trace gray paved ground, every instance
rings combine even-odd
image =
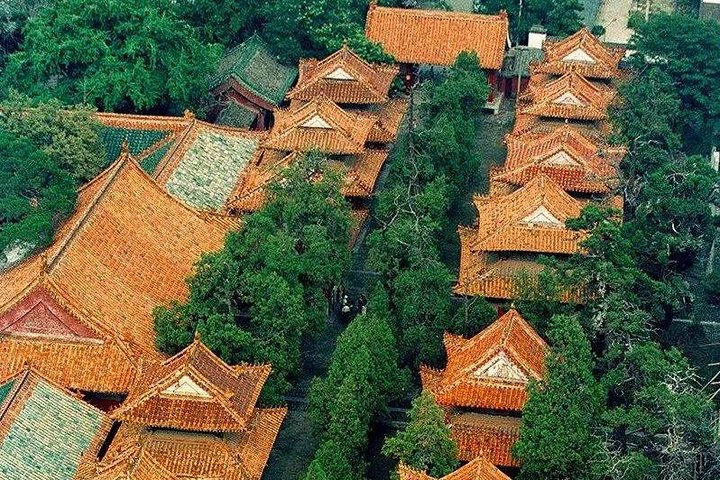
[[[627,44],[632,34],[632,30],[627,27],[628,20],[632,6],[632,0],[604,0],[601,5],[596,24],[601,25],[605,28],[606,32],[601,39],[606,42]]]

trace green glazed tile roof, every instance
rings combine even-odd
[[[297,76],[298,72],[297,68],[282,65],[273,57],[264,41],[258,35],[254,35],[244,42],[226,53],[219,63],[217,74],[211,79],[210,88],[214,88],[221,84],[231,77],[253,93],[276,106],[280,104]]]
[[[127,140],[130,152],[134,156],[138,156],[150,147],[169,136],[172,132],[169,130],[165,131],[159,130],[140,130],[111,127],[104,127],[102,135],[106,150],[108,163],[110,163],[117,159],[120,153],[122,143]],[[150,173],[152,171],[145,169]]]
[[[238,128],[246,128],[251,126],[257,116],[256,113],[237,103],[231,102],[221,111],[217,118],[215,123],[222,125]]]
[[[11,380],[0,386],[0,405],[1,405],[12,388],[15,382]]]
[[[173,144],[172,142],[167,142],[166,144],[158,148],[157,150],[140,161],[141,166],[147,173],[152,175],[154,171],[157,166],[167,153]]]
[[[529,66],[532,61],[540,61],[544,58],[544,54],[541,49],[524,46],[518,46],[512,48],[506,53],[501,71],[501,75],[505,77],[516,77],[518,76],[529,77]]]
[[[81,456],[87,449],[102,423],[102,414],[79,400],[51,386],[43,381],[39,381],[10,427],[9,432],[0,445],[0,477],[4,480],[28,480],[32,479],[55,480],[72,480],[76,472]]]
[[[200,133],[194,143],[180,161],[168,180],[166,184],[167,191],[193,206],[202,209],[218,209],[223,206],[234,187],[241,172],[248,163],[260,144],[257,138],[237,136],[208,131]]]

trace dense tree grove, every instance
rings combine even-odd
[[[421,362],[439,365],[443,359],[442,331],[448,329],[471,335],[478,332],[464,327],[469,324],[482,328],[494,316],[494,312],[483,299],[473,303],[473,307],[454,316],[450,293],[453,275],[440,258],[439,244],[447,219],[447,213],[453,202],[465,201],[456,195],[467,180],[465,173],[479,167],[479,160],[474,152],[474,141],[480,113],[488,94],[487,82],[475,54],[462,53],[443,81],[436,85],[428,85],[428,101],[421,106],[422,121],[407,134],[404,144],[397,146],[388,183],[379,195],[375,211],[380,227],[368,237],[370,267],[378,272],[390,299],[390,307],[397,326],[399,346],[403,363],[414,368]]]
[[[429,393],[424,392],[414,400],[408,416],[409,420],[408,426],[393,437],[387,439],[383,448],[384,454],[417,470],[426,472],[433,477],[439,478],[448,474],[455,470],[458,466],[457,455],[457,446],[451,436],[449,427],[445,423],[445,414]]]
[[[205,255],[197,266],[197,273],[189,280],[190,294],[187,302],[156,309],[157,345],[165,353],[175,353],[191,342],[195,330],[199,331],[204,342],[228,363],[251,362],[271,362],[274,371],[264,392],[266,399],[276,401],[288,390],[290,380],[299,370],[301,339],[320,331],[325,325],[328,300],[332,287],[338,283],[349,262],[348,242],[350,238],[351,220],[349,207],[339,192],[340,177],[326,171],[318,181],[317,174],[322,167],[325,158],[318,154],[308,154],[305,159],[287,170],[280,179],[270,187],[270,200],[262,209],[246,218],[242,228],[228,234],[223,250]]]
[[[494,14],[502,10],[507,12],[510,20],[511,34],[515,43],[526,44],[528,32],[533,25],[542,25],[549,35],[561,37],[567,36],[577,31],[582,26],[581,17],[583,6],[579,0],[527,0],[523,2],[519,2],[512,0],[474,0],[473,4],[475,12],[490,14]]]
[[[44,151],[56,165],[71,175],[78,185],[86,182],[94,177],[105,165],[105,151],[101,139],[102,124],[95,118],[94,110],[84,105],[65,106],[55,99],[44,102],[35,101],[12,90],[7,98],[2,103],[3,114],[0,118],[0,127],[15,135],[28,137],[36,147]]]
[[[4,262],[10,248],[31,249],[43,247],[50,243],[55,227],[73,211],[76,197],[75,185],[70,174],[57,165],[49,155],[40,149],[28,138],[6,130],[0,125],[0,263]]]
[[[384,411],[388,403],[401,397],[408,383],[407,371],[400,368],[396,342],[384,292],[377,290],[370,296],[369,311],[356,317],[340,335],[326,377],[314,379],[310,393],[310,413],[316,430],[321,440],[321,444],[306,474],[306,479],[313,480],[324,478],[343,480],[363,477],[365,466],[363,454],[368,446],[371,421]]]
[[[2,192],[0,196],[0,264],[10,249],[18,249],[15,253],[42,248],[51,242],[55,228],[73,211],[79,185],[94,177],[104,165],[105,157],[100,138],[100,127],[92,110],[84,106],[64,107],[55,99],[45,102],[34,101],[16,92],[11,93],[2,103],[3,114],[0,118],[0,129],[3,153],[0,157]]]
[[[0,89],[14,88],[41,99],[56,98],[67,104],[88,103],[106,111],[179,113],[189,107],[202,115],[207,107],[207,79],[215,69],[223,49],[233,48],[253,32],[260,33],[283,61],[295,65],[300,58],[312,56],[323,57],[339,48],[345,42],[369,61],[392,61],[379,45],[369,42],[363,34],[368,3],[364,0],[323,0],[318,2],[266,0],[255,2],[192,0],[60,0],[53,2],[42,0],[21,0],[17,2],[0,2],[0,64],[5,68],[0,80]]]
[[[51,3],[26,23],[21,49],[9,56],[3,78],[5,84],[41,98],[49,93],[66,103],[92,103],[105,110],[124,111],[153,110],[177,104],[184,108],[195,103],[198,95],[206,90],[206,78],[214,68],[220,52],[219,48],[201,43],[192,27],[173,14],[165,1],[153,2],[142,0],[61,0]]]

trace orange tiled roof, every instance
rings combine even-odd
[[[543,74],[534,74],[531,78],[527,91],[518,100],[518,113],[555,118],[581,120],[606,120],[608,107],[616,93],[615,90],[606,86],[592,83],[582,76],[573,71],[557,79],[553,79]]]
[[[512,411],[521,411],[527,399],[527,386],[530,378],[538,380],[542,378],[544,370],[544,359],[548,348],[546,343],[524,319],[512,309],[485,329],[470,339],[445,333],[444,342],[448,360],[445,370],[435,370],[422,366],[420,371],[423,387],[432,393],[439,405],[450,407],[466,407]]]
[[[239,182],[232,199],[228,204],[228,210],[238,212],[254,212],[263,206],[266,200],[266,189],[269,183],[280,175],[283,169],[289,167],[300,155],[296,152],[285,155],[282,151],[264,150],[258,157],[258,162],[247,169],[244,175]],[[366,198],[372,195],[378,176],[388,156],[388,150],[366,149],[364,153],[343,158],[328,160],[328,167],[339,170],[343,173],[344,183],[341,193],[347,197],[353,197]]]
[[[272,131],[262,146],[270,149],[284,151],[302,151],[317,150],[332,154],[355,154],[362,153],[369,134],[375,123],[376,119],[368,116],[361,116],[346,112],[325,96],[321,95],[313,100],[301,106],[294,104],[288,109],[280,109],[275,112],[275,124]]]
[[[483,456],[479,456],[447,475],[440,477],[440,480],[509,480],[511,479],[496,467]],[[401,462],[398,467],[398,472],[400,480],[435,480],[435,478],[423,472],[414,469]]]
[[[569,254],[576,252],[583,237],[582,233],[565,228],[565,220],[579,216],[584,204],[569,195],[546,175],[541,174],[516,191],[506,195],[491,195],[475,197],[475,205],[478,211],[478,234],[471,247],[474,251],[485,252],[491,251],[556,253]]]
[[[523,114],[516,111],[515,121],[511,135],[515,136],[536,137],[542,137],[569,123],[568,119],[548,118],[542,118],[536,115]],[[600,120],[598,121],[572,121],[572,127],[580,132],[586,137],[597,143],[603,142],[610,132],[610,123],[606,120]]]
[[[215,434],[164,430],[150,430],[137,425],[123,423],[105,458],[86,476],[81,477],[77,480],[179,480],[190,479],[256,480],[260,479],[281,424],[287,412],[286,408],[256,409],[248,425],[248,430],[241,433],[227,433],[221,436]]]
[[[607,193],[617,180],[617,167],[623,152],[617,149],[602,150],[592,141],[584,136],[568,123],[551,132],[539,137],[528,135],[518,136],[509,134],[506,138],[508,153],[504,167],[491,167],[491,178],[493,182],[500,182],[518,186],[524,185],[541,174],[545,174],[566,191],[589,193]]]
[[[420,63],[440,65],[452,65],[461,51],[475,51],[483,68],[497,70],[501,68],[508,36],[508,18],[504,11],[497,15],[484,15],[437,10],[408,9],[380,7],[373,0],[368,11],[365,31],[368,38],[383,45],[384,49],[400,63]]]
[[[380,106],[370,110],[347,110],[358,115],[374,118],[375,123],[368,136],[367,141],[373,143],[390,143],[395,141],[400,125],[409,105],[409,100],[402,98],[394,98],[385,103]]]
[[[448,419],[453,439],[458,443],[458,458],[462,461],[471,461],[479,456],[483,456],[494,465],[508,467],[518,467],[520,462],[512,456],[512,447],[519,438],[519,431],[521,422],[520,418],[472,413],[464,413],[455,415],[450,414]]]
[[[0,310],[0,361],[0,377],[8,375],[29,364],[49,379],[67,388],[85,391],[119,393],[128,391],[136,368],[136,359],[130,345],[124,341],[108,326],[88,312],[83,313],[68,301],[53,280],[41,272],[38,278],[32,280],[16,299]]]
[[[494,256],[485,252],[475,252],[470,248],[475,235],[474,229],[465,229],[460,233],[461,241],[461,256],[458,283],[452,288],[457,295],[480,296],[488,298],[507,300],[517,298],[519,291],[518,281],[527,275],[536,276],[542,269],[541,265],[535,261],[524,259],[517,259],[512,257],[504,259],[490,258]]]
[[[196,337],[195,341],[175,356],[140,372],[136,384],[123,404],[112,413],[115,418],[152,427],[194,431],[225,432],[246,430],[260,392],[271,370],[270,365],[230,367],[214,354]]]
[[[207,214],[200,214],[177,201],[159,187],[128,154],[124,154],[92,181],[80,189],[75,212],[57,231],[53,242],[43,253],[27,259],[0,275],[0,284],[7,288],[0,289],[0,312],[8,312],[22,301],[38,279],[44,275],[62,295],[62,299],[89,322],[93,319],[101,320],[138,356],[157,358],[152,310],[157,306],[185,298],[188,290],[185,280],[192,272],[194,264],[202,253],[220,248],[227,230],[237,225],[235,220]],[[65,350],[64,345],[50,348],[47,339],[37,337],[32,345],[16,352],[33,352],[31,359]],[[63,376],[83,378],[86,366],[83,362],[62,367],[68,369]],[[29,337],[23,337],[23,342],[30,342]]]
[[[400,70],[397,66],[371,64],[364,61],[345,45],[341,49],[320,61],[313,59],[302,59],[299,64],[299,76],[297,84],[287,95],[288,99],[308,101],[312,100],[322,93],[334,102],[346,104],[373,104],[387,102],[390,85]]]
[[[582,28],[577,32],[562,40],[549,40],[543,43],[544,60],[535,66],[535,72],[540,73],[546,73],[556,75],[563,75],[567,73],[574,72],[588,78],[598,78],[607,79],[620,77],[618,65],[626,53],[624,48],[606,46],[586,28]]]

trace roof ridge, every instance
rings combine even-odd
[[[71,241],[75,239],[79,233],[82,226],[86,224],[88,220],[94,212],[99,202],[107,193],[110,187],[115,181],[120,173],[126,165],[130,156],[129,152],[125,149],[119,156],[114,163],[108,168],[110,178],[106,182],[95,195],[86,208],[84,212],[71,228],[61,243],[59,249],[49,258],[46,268],[48,272],[53,269],[66,250]],[[124,149],[128,148],[126,143]]]

